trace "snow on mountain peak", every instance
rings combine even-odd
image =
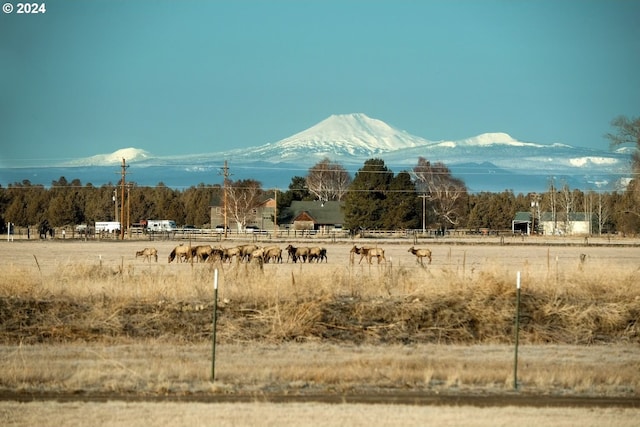
[[[267,144],[258,148],[262,156],[268,157],[276,155],[285,160],[289,160],[300,155],[300,150],[304,151],[307,158],[311,155],[318,157],[330,157],[345,154],[364,156],[375,155],[396,150],[424,145],[430,143],[425,139],[411,135],[404,131],[395,128],[380,120],[371,118],[361,112],[352,114],[332,115],[313,126],[289,137],[272,144]]]
[[[483,188],[481,183],[484,167],[477,164],[482,160],[493,170],[502,170],[514,177],[525,176],[529,186],[533,179],[543,180],[548,176],[560,176],[575,177],[586,185],[592,186],[596,181],[605,182],[614,172],[618,175],[626,173],[628,160],[631,148],[621,148],[612,153],[578,148],[558,143],[547,145],[519,141],[506,133],[485,133],[462,140],[451,140],[431,141],[408,133],[361,113],[350,114],[332,115],[309,128],[280,141],[255,147],[233,149],[228,151],[205,154],[192,154],[167,157],[156,157],[144,150],[133,148],[124,148],[109,154],[102,154],[72,161],[60,166],[119,166],[124,158],[128,164],[136,164],[136,167],[157,166],[164,168],[180,169],[180,173],[193,173],[210,171],[212,166],[224,159],[252,170],[256,162],[280,164],[288,171],[305,169],[325,157],[355,168],[368,158],[376,157],[381,158],[391,167],[400,169],[413,166],[419,157],[425,157],[432,161],[440,161],[471,176],[474,182],[475,192]],[[270,179],[277,168],[268,167]],[[511,185],[510,177],[498,185]]]
[[[519,146],[523,146],[540,147],[541,145],[533,143],[528,143],[519,141],[510,136],[508,133],[496,132],[494,133],[484,133],[471,138],[468,138],[460,141],[461,144],[471,146],[487,146],[496,145]]]
[[[109,155],[107,155],[106,160],[111,161],[120,162],[124,158],[129,162],[133,161],[137,161],[146,159],[150,157],[150,153],[144,150],[131,147],[127,148],[120,149]]]
[[[152,158],[151,154],[144,150],[130,147],[128,148],[119,149],[112,153],[108,154],[100,154],[85,158],[74,160],[65,164],[69,166],[108,166],[117,164],[121,164],[123,158],[128,163],[143,161]]]

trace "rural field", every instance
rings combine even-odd
[[[168,255],[180,241],[126,241],[32,240],[0,241],[0,318],[0,421],[4,425],[85,425],[90,418],[97,425],[345,425],[424,425],[426,420],[447,425],[636,426],[640,411],[640,239],[567,239],[475,237],[414,240],[336,240],[194,241],[183,244],[233,247],[242,244],[326,247],[326,263],[292,263],[284,252],[283,263],[229,262],[168,262]],[[384,262],[349,257],[352,245],[384,248]],[[517,365],[515,359],[516,278],[521,283]],[[419,264],[409,247],[431,248],[432,260]],[[159,261],[148,262],[134,254],[145,247],[156,247]],[[212,343],[214,309],[216,316],[215,364]],[[213,290],[217,270],[218,290]]]

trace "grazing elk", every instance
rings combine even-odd
[[[431,250],[427,249],[416,249],[412,246],[408,251],[409,252],[416,256],[416,262],[418,262],[422,265],[424,265],[423,262],[423,258],[428,258],[429,262],[430,265],[432,261],[432,254]]]
[[[252,244],[249,244],[245,245],[237,246],[240,251],[240,255],[239,259],[243,261],[248,261],[251,259],[251,255],[254,251],[258,249],[258,246]]]
[[[359,249],[355,244],[350,252],[351,254],[351,260],[353,263],[353,255],[356,254],[362,255],[359,261],[359,265],[365,257],[370,265],[371,263],[371,258],[376,257],[379,265],[383,259],[386,263],[386,259],[384,254],[384,250],[381,248],[360,247]]]
[[[327,253],[327,249],[323,247],[322,247],[320,251],[320,255],[318,259],[318,262],[322,262],[324,260],[326,264],[328,261]]]
[[[307,247],[295,247],[290,244],[285,248],[288,253],[288,260],[290,257],[295,264],[298,259],[302,259],[302,262],[307,262],[309,257],[309,253],[310,249]]]
[[[175,247],[170,253],[168,257],[168,263],[171,263],[175,258],[177,262],[185,262],[189,260],[191,256],[191,247],[181,244]]]
[[[190,260],[195,258],[198,262],[204,262],[208,260],[212,256],[214,249],[209,245],[199,245],[191,248]]]
[[[272,261],[275,263],[282,263],[282,250],[280,247],[276,246],[272,246],[264,248],[264,252],[263,259],[265,263]]]
[[[224,262],[224,249],[220,247],[212,247],[212,251],[210,257],[209,255],[208,261],[213,262],[219,260],[223,262]]]
[[[234,256],[236,257],[236,261],[239,263],[242,256],[241,252],[240,247],[232,247],[228,248],[223,248],[222,251],[222,261],[225,262],[228,260],[230,263]]]
[[[316,262],[320,262],[324,259],[326,263],[327,259],[326,252],[327,252],[326,248],[320,247],[314,247],[309,249],[308,261],[310,262],[315,260]]]
[[[251,252],[251,253],[249,256],[249,261],[256,260],[258,259],[263,260],[265,250],[263,249],[265,248],[258,248]]]
[[[136,259],[141,256],[143,257],[143,262],[147,260],[151,263],[151,257],[154,257],[156,262],[158,261],[158,257],[157,250],[154,248],[144,248],[143,250],[137,251],[136,252]]]

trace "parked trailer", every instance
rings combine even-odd
[[[174,220],[147,220],[147,230],[151,232],[174,232],[177,230],[177,226]]]
[[[96,222],[95,225],[95,229],[96,233],[103,232],[114,232],[119,231],[121,226],[120,222],[114,221],[104,221],[102,222]]]

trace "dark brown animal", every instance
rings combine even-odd
[[[318,262],[322,262],[324,259],[325,263],[328,262],[327,251],[327,249],[323,247],[321,247],[320,252],[319,259],[318,257]]]
[[[218,261],[219,260],[224,261],[224,249],[219,247],[213,247],[212,250],[211,254],[207,260],[207,261],[212,262]]]

